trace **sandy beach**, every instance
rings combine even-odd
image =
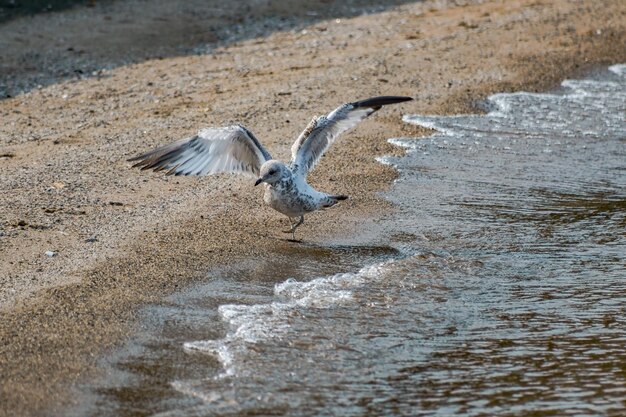
[[[372,1],[324,2],[308,10],[301,1],[261,2],[224,11],[217,2],[188,2],[184,11],[165,1],[154,1],[144,14],[145,2],[135,0],[83,6],[54,13],[18,18],[0,24],[0,48],[7,52],[0,63],[1,94],[11,96],[0,101],[0,315],[0,415],[57,415],[58,410],[73,403],[72,387],[98,374],[98,357],[123,343],[137,325],[136,312],[142,306],[206,278],[207,270],[272,250],[297,251],[297,244],[285,240],[286,219],[262,204],[262,190],[246,178],[225,175],[208,178],[170,177],[131,169],[128,158],[162,144],[194,134],[200,127],[243,123],[279,158],[286,159],[293,141],[314,115],[324,114],[344,102],[380,95],[410,95],[415,101],[386,108],[344,136],[323,159],[309,180],[320,190],[351,196],[337,208],[309,216],[297,233],[304,241],[322,244],[329,239],[357,239],[362,233],[376,233],[376,220],[394,208],[378,194],[393,182],[395,170],[376,162],[374,157],[403,152],[387,143],[386,138],[427,134],[425,130],[401,122],[404,113],[451,114],[478,111],[480,100],[492,93],[506,91],[542,91],[556,88],[563,78],[584,74],[600,66],[626,61],[626,4],[622,1],[451,1],[397,2],[382,8]]]

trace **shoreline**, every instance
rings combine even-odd
[[[217,49],[212,55],[176,57],[109,70],[106,77],[60,83],[0,102],[0,113],[8,126],[0,128],[1,154],[14,155],[0,159],[3,208],[8,217],[2,219],[1,262],[8,275],[2,281],[1,351],[3,415],[34,415],[72,403],[68,387],[97,372],[97,357],[125,340],[137,324],[136,312],[143,305],[204,279],[208,269],[272,250],[294,251],[293,244],[281,239],[286,220],[261,205],[260,193],[240,178],[223,176],[216,179],[170,178],[131,170],[125,158],[189,134],[203,126],[242,122],[278,157],[285,155],[293,140],[314,114],[324,114],[341,103],[380,93],[414,95],[416,102],[384,109],[341,138],[313,173],[310,181],[318,188],[352,196],[338,208],[310,216],[298,232],[307,242],[325,242],[324,236],[344,236],[394,209],[376,193],[387,190],[396,174],[393,168],[375,162],[374,157],[404,152],[385,141],[392,136],[418,136],[425,131],[402,123],[401,116],[408,113],[460,113],[474,109],[474,101],[496,92],[524,89],[541,90],[556,87],[557,83],[598,66],[626,61],[625,7],[616,1],[599,6],[587,1],[574,6],[563,0],[545,6],[522,0],[505,7],[495,2],[430,11],[430,2],[406,5],[377,14],[314,23],[306,32],[280,32]],[[497,49],[492,40],[501,38],[512,51]],[[60,253],[51,259],[42,255],[49,248]],[[530,30],[536,38],[520,43]],[[411,68],[422,68],[418,75]]]

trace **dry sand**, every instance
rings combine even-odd
[[[198,13],[173,14],[167,2],[156,1],[128,23],[128,10],[139,10],[148,3],[137,0],[63,12],[53,16],[17,19],[0,26],[7,58],[2,67],[2,82],[27,88],[35,84],[52,84],[0,102],[0,300],[2,307],[0,325],[0,415],[46,415],[71,402],[71,386],[97,373],[96,358],[132,334],[137,308],[205,277],[208,269],[269,250],[294,250],[280,232],[288,220],[261,204],[261,190],[248,180],[232,176],[197,179],[164,176],[131,170],[126,158],[161,144],[190,135],[203,126],[244,122],[277,157],[288,157],[290,144],[314,114],[322,114],[346,101],[384,94],[413,95],[416,101],[386,108],[341,139],[325,157],[310,180],[318,188],[353,197],[339,208],[309,216],[298,236],[322,244],[330,237],[350,239],[394,209],[376,193],[388,187],[395,174],[391,168],[375,163],[374,156],[401,152],[385,142],[386,138],[424,133],[400,122],[402,113],[454,113],[472,111],[477,100],[497,91],[554,89],[561,79],[582,74],[598,66],[626,61],[626,4],[622,1],[430,1],[403,4],[365,15],[358,15],[359,6],[374,12],[374,2],[326,3],[316,11],[302,7],[300,1],[258,2],[259,16],[250,10],[233,36],[230,20],[238,13],[228,10],[212,21],[215,40],[204,55],[188,55],[199,42],[211,41],[201,24],[217,2],[197,2]],[[116,34],[115,45],[88,64],[110,68],[94,77],[53,83],[77,64],[71,57],[60,57],[35,38],[61,32],[82,50],[97,50],[117,24],[131,28],[127,38]],[[6,33],[18,33],[40,55],[66,72],[45,71],[45,63],[35,76],[19,67],[20,43],[7,42]],[[141,46],[134,63],[129,66],[118,45]],[[155,16],[167,16],[177,22],[155,28]],[[198,38],[180,35],[183,30],[199,33]],[[109,19],[96,19],[105,10]],[[144,26],[151,35],[142,39]]]

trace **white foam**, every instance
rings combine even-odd
[[[388,140],[388,142],[394,145],[409,149],[417,149],[418,147],[417,142],[413,139],[393,138]],[[388,164],[392,164],[389,158],[385,158]]]
[[[260,342],[275,338],[281,338],[287,336],[291,329],[290,318],[304,308],[326,309],[340,304],[353,302],[353,289],[380,278],[391,261],[363,268],[355,273],[344,273],[318,278],[308,282],[299,282],[293,279],[275,285],[274,293],[278,301],[267,304],[245,305],[227,304],[219,307],[218,311],[223,321],[227,323],[229,329],[224,339],[195,341],[184,343],[184,349],[189,352],[199,352],[213,355],[222,365],[225,371],[218,378],[231,377],[246,372],[237,360],[244,358],[249,347]]]
[[[626,77],[626,64],[618,64],[611,66],[608,68],[609,70],[610,71],[620,76],[622,76]]]
[[[487,115],[464,115],[442,116],[407,115],[402,118],[406,122],[437,130],[437,134],[419,140],[391,139],[391,143],[412,149],[425,151],[448,146],[446,141],[450,140],[453,146],[460,146],[462,141],[469,143],[475,142],[478,150],[481,139],[510,139],[553,138],[557,141],[585,137],[607,137],[623,135],[626,131],[623,112],[606,110],[623,108],[626,101],[626,87],[623,82],[612,80],[564,80],[561,85],[567,90],[555,94],[519,92],[494,94],[488,98],[492,109]],[[626,75],[626,65],[620,64],[609,68],[612,72],[621,76]],[[549,142],[542,145],[550,146]]]
[[[591,95],[610,94],[619,93],[621,88],[620,83],[609,81],[583,80],[565,80],[561,83],[562,87],[572,90],[577,94],[584,95]]]
[[[392,161],[390,157],[385,156],[383,157],[376,157],[375,160],[380,163],[384,165],[388,165],[393,167],[397,167],[396,166]],[[394,142],[389,142],[392,143]]]
[[[440,133],[446,135],[453,135],[454,131],[448,128],[440,123],[441,116],[435,116],[413,115],[403,115],[403,121],[408,123],[420,125],[420,126],[434,130],[436,130]],[[451,119],[458,116],[446,116]]]

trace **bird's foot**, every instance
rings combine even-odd
[[[293,228],[289,230],[283,230],[282,232],[286,234],[292,234],[292,238],[287,240],[293,242],[297,242],[299,241],[295,239],[295,229],[297,228]]]

